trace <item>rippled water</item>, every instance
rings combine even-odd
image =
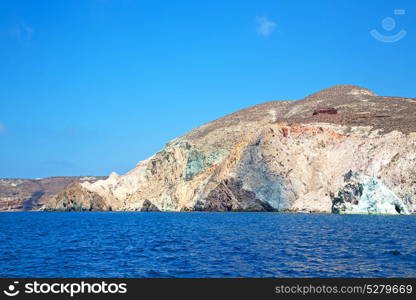
[[[416,216],[381,216],[261,213],[0,213],[0,277],[364,277],[416,277]]]

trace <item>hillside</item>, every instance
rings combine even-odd
[[[326,89],[297,101],[273,101],[247,108],[201,126],[180,137],[169,142],[164,149],[142,162],[125,175],[111,174],[108,179],[94,182],[74,182],[45,205],[48,210],[194,211],[292,211],[348,213],[414,213],[416,208],[416,99],[380,96],[367,89],[349,85],[341,85]]]

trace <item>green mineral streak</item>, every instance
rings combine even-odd
[[[196,175],[207,170],[212,166],[219,163],[226,155],[226,150],[221,150],[215,151],[208,155],[207,156],[195,150],[189,151],[185,174],[185,180],[188,181],[192,180]]]
[[[358,173],[349,172],[345,177],[345,179],[351,181],[338,193],[338,197],[335,197],[333,203],[333,212],[343,214],[409,214],[407,207],[402,200],[398,196],[379,180],[371,176],[361,175]]]

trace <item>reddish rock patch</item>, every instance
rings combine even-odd
[[[283,127],[282,129],[283,135],[284,137],[288,137],[290,133],[290,129],[287,127]]]
[[[326,114],[336,114],[338,113],[337,109],[333,108],[319,108],[314,110],[313,115]]]

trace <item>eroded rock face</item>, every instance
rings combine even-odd
[[[112,210],[112,206],[108,204],[106,200],[99,195],[95,193],[85,189],[80,183],[76,182],[71,184],[65,189],[57,196],[58,201],[54,201],[47,206],[46,210],[65,211],[95,211]]]
[[[338,193],[338,196],[334,197],[332,209],[332,213],[345,214],[409,214],[407,207],[399,197],[381,182],[375,178],[350,171],[343,177],[346,184]]]
[[[94,201],[93,208],[134,211],[158,210],[163,211],[293,211],[332,212],[334,196],[344,189],[344,196],[352,192],[351,203],[369,203],[389,189],[403,204],[400,210],[412,213],[416,210],[416,99],[380,97],[366,89],[353,86],[337,86],[312,95],[300,101],[275,101],[248,108],[201,126],[167,144],[165,148],[148,159],[139,163],[133,170],[122,176],[113,173],[108,179],[90,183],[83,183],[69,195],[63,192],[50,204],[49,208],[67,210],[70,198],[83,203],[70,206],[90,208],[88,201]],[[358,195],[356,189],[348,190],[343,176],[351,170],[376,181],[375,185],[365,181],[365,187]],[[333,107],[338,113],[324,119],[311,117],[313,111],[320,107]],[[382,209],[377,200],[375,205],[370,204],[366,212],[372,212],[372,206],[377,211]],[[338,202],[347,203],[345,199]]]
[[[227,179],[222,182],[214,189],[210,191],[204,202],[202,202],[200,206],[198,202],[195,206],[195,210],[212,211],[276,211],[268,202],[264,202],[256,198],[256,193],[252,191],[244,189],[242,180],[231,179]]]
[[[146,199],[143,203],[141,210],[143,212],[155,212],[160,211],[157,206],[156,206],[150,202],[150,201]]]

